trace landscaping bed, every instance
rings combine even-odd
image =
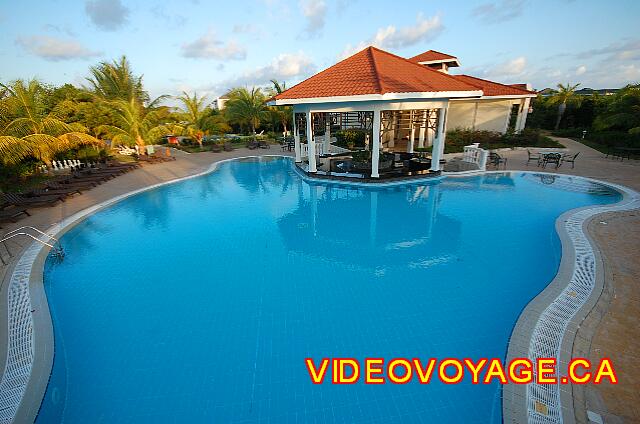
[[[445,153],[459,153],[463,152],[465,146],[475,143],[479,143],[480,147],[486,150],[490,150],[521,147],[528,148],[563,148],[564,146],[543,134],[537,130],[526,129],[518,134],[511,133],[503,134],[495,132],[466,130],[457,129],[447,132],[445,146]],[[423,150],[431,151],[430,147]]]

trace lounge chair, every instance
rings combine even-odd
[[[562,163],[567,162],[572,164],[572,169],[574,169],[576,159],[580,152],[579,152],[572,156],[564,157],[562,159]]]
[[[223,149],[225,150],[223,151],[233,151],[234,149],[231,143],[224,143]]]
[[[536,155],[531,153],[531,152],[528,148],[527,151],[528,159],[526,164],[528,167],[529,162],[534,161],[535,161],[539,166],[542,159],[541,155],[539,154]]]
[[[260,143],[259,142],[255,140],[252,140],[248,142],[246,146],[248,149],[252,150],[256,149],[260,147]]]
[[[214,143],[211,147],[211,151],[214,152],[219,153],[217,152],[222,152],[223,148],[223,146],[217,143]]]
[[[12,206],[7,209],[0,210],[0,222],[17,222],[18,218],[22,215],[30,216],[26,208],[21,208]]]
[[[92,183],[81,183],[83,182],[75,183],[62,183],[53,181],[49,181],[44,183],[45,188],[55,190],[72,190],[80,195],[84,190],[88,190],[96,185]]]
[[[266,141],[259,141],[258,144],[259,147],[263,149],[270,149],[270,146],[268,142]]]
[[[64,196],[58,195],[47,195],[32,197],[25,197],[15,193],[3,193],[2,196],[3,200],[8,203],[19,207],[24,206],[43,206],[45,205],[52,206],[59,201],[64,200]]]
[[[52,188],[46,187],[44,188],[38,188],[30,190],[24,194],[25,196],[30,198],[33,197],[40,197],[53,195],[57,195],[62,196],[65,198],[70,196],[74,194],[81,194],[80,190],[74,187],[62,188]]]
[[[53,188],[69,187],[73,186],[82,189],[88,189],[98,185],[103,181],[85,180],[77,179],[70,175],[66,175],[55,178],[49,180],[45,182],[45,186]]]

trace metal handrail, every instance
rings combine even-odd
[[[13,257],[7,246],[6,241],[7,241],[19,236],[26,236],[48,247],[59,257],[64,257],[64,251],[58,239],[32,226],[24,226],[6,233],[2,239],[0,239],[0,243],[4,245],[6,251],[10,258]],[[41,239],[26,231],[28,230],[32,230],[43,236],[48,237],[47,241]],[[7,265],[7,264],[1,254],[0,257],[1,264]]]
[[[49,240],[53,240],[59,243],[58,239],[48,234],[47,234],[40,230],[32,226],[24,226],[19,228],[18,228],[9,232],[4,235],[4,237],[6,237],[14,233],[19,232],[19,231],[28,229],[33,230],[40,234],[49,238]]]
[[[40,243],[53,249],[55,249],[55,246],[38,238],[31,234],[24,232],[19,232],[10,235],[1,239],[0,238],[0,242],[5,242],[15,237],[23,235],[23,236],[27,236]]]

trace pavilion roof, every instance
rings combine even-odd
[[[386,95],[390,93],[442,93],[444,97],[476,97],[482,95],[477,86],[468,83],[455,77],[416,63],[412,61],[384,51],[374,47],[368,47],[275,96],[276,101],[281,100],[311,98],[344,97],[370,95]]]

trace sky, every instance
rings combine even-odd
[[[90,66],[126,55],[137,74],[143,74],[145,86],[152,96],[195,91],[212,99],[226,92],[230,87],[261,85],[274,78],[291,86],[370,44],[407,58],[431,49],[457,56],[462,66],[451,71],[507,83],[531,83],[536,90],[569,82],[592,88],[615,88],[640,81],[640,1],[534,0],[462,1],[292,0],[216,1],[208,0],[157,1],[151,0],[0,0],[0,82],[33,78],[56,85],[69,82],[79,86],[86,84]]]

